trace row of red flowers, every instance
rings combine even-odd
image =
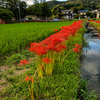
[[[62,64],[64,60],[68,55],[69,52],[73,50],[75,52],[79,52],[81,47],[77,44],[74,46],[76,47],[70,50],[69,51],[62,60],[61,62],[61,56],[63,55],[60,55],[65,53],[61,51],[64,51],[67,47],[66,48],[68,40],[73,40],[73,35],[74,36],[78,36],[77,34],[75,35],[75,33],[82,28],[82,21],[77,21],[79,22],[74,22],[74,23],[70,25],[72,26],[62,26],[60,31],[57,29],[54,30],[56,33],[52,35],[44,40],[38,43],[34,42],[30,44],[30,46],[29,50],[34,53],[35,57],[37,58],[37,54],[38,55],[38,59],[37,60],[36,58],[36,63],[37,69],[34,74],[33,77],[27,76],[25,71],[25,76],[26,77],[25,82],[26,80],[29,88],[29,91],[31,96],[31,100],[34,100],[33,89],[34,78],[36,74],[36,72],[38,72],[38,76],[42,78],[43,74],[43,69],[44,69],[47,75],[51,75],[53,70],[54,62],[55,64],[55,59],[58,60],[59,63]],[[29,63],[28,62],[25,58],[25,60],[20,61],[21,66]],[[28,84],[31,83],[28,81],[31,81],[32,85]],[[25,66],[24,65],[24,70],[25,70]],[[70,38],[71,36],[72,38]],[[44,55],[46,56],[43,56]]]
[[[66,46],[61,44],[64,43],[67,39],[68,41],[68,37],[71,36],[75,36],[75,32],[76,33],[78,29],[79,31],[81,27],[82,29],[82,21],[77,21],[79,22],[75,22],[70,26],[63,26],[61,27],[61,31],[58,32],[52,35],[41,42],[37,43],[34,42],[30,44],[30,46],[29,50],[32,52],[33,52],[38,55],[44,55],[49,51],[54,50],[52,51],[60,52],[66,48]],[[55,31],[58,31],[56,28]]]
[[[88,20],[92,22],[100,23],[100,21],[95,20],[97,21],[93,20]]]

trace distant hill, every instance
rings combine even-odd
[[[50,9],[51,9],[55,6],[57,5],[66,4],[66,1],[59,1],[53,0],[55,1],[49,1],[47,2]]]
[[[52,0],[54,1],[49,1],[47,2],[50,9],[52,9],[54,6],[59,5],[60,5],[66,8],[67,9],[73,9],[73,7],[77,7],[78,10],[82,10],[86,9],[91,10],[100,9],[100,0],[72,0],[60,1]]]

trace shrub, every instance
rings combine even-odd
[[[6,21],[13,18],[13,13],[7,9],[0,9],[0,18]]]

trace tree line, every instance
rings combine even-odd
[[[19,18],[19,5],[20,7],[21,18],[23,18],[27,15],[34,15],[43,19],[47,19],[45,18],[48,17],[52,16],[52,18],[61,18],[63,16],[62,11],[63,10],[71,9],[75,12],[73,13],[77,13],[76,18],[80,17],[78,15],[78,11],[81,10],[87,10],[91,11],[96,9],[100,9],[100,7],[99,0],[68,0],[60,2],[55,0],[50,1],[46,2],[45,0],[34,0],[34,1],[33,5],[28,6],[26,3],[26,2],[19,0],[2,0],[0,3],[0,18],[6,20],[10,19],[14,17],[17,21]],[[91,14],[92,13],[88,13],[88,15],[90,14],[91,17],[95,16]]]
[[[4,20],[8,20],[13,18],[13,17],[17,20],[19,20],[20,16],[21,16],[21,18],[23,18],[27,15],[34,15],[38,17],[40,17],[44,19],[47,17],[50,17],[51,15],[51,11],[48,6],[48,4],[44,1],[46,0],[41,0],[40,2],[36,0],[34,0],[34,4],[27,7],[27,6],[26,2],[19,0],[2,0],[0,3],[0,18]],[[19,6],[20,8],[20,15],[19,17]]]

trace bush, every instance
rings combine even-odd
[[[6,21],[13,18],[13,13],[7,9],[0,9],[0,18]]]
[[[32,20],[32,17],[28,17],[28,20]]]

